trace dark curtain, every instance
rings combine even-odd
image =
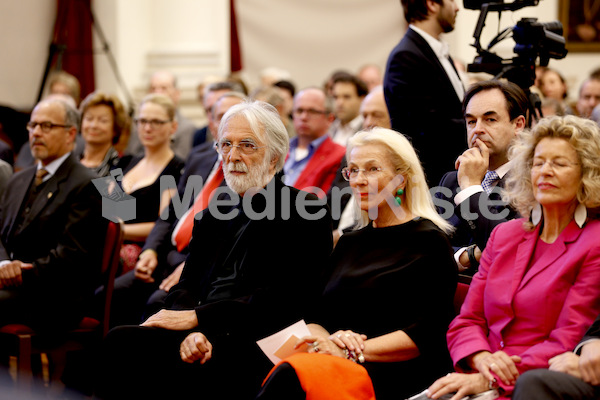
[[[51,53],[53,69],[63,70],[73,75],[79,79],[81,87],[81,98],[95,90],[94,67],[92,40],[92,25],[91,0],[57,0],[57,14],[52,43],[54,49]]]
[[[230,43],[231,41],[230,50],[231,68],[231,72],[237,72],[242,70],[242,64],[241,51],[239,39],[238,35],[237,22],[235,10],[235,0],[230,0]]]

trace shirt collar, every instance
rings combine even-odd
[[[318,148],[327,138],[328,136],[329,135],[325,134],[320,137],[310,142],[308,146],[309,150]],[[298,145],[298,137],[296,136],[290,140],[290,151],[296,149]]]
[[[432,36],[423,30],[411,24],[408,26],[425,39],[438,58],[447,58],[449,55],[449,48],[448,44],[437,39]]]
[[[46,176],[45,180],[49,179],[52,175],[54,175],[59,168],[66,159],[70,156],[71,152],[69,152],[64,155],[58,158],[50,163],[46,166],[44,167],[41,163],[41,161],[38,161],[37,167],[36,171],[41,169],[44,168],[48,173]]]
[[[508,162],[499,167],[495,170],[501,180],[506,174],[507,174],[511,167],[511,161]]]

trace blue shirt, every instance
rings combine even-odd
[[[295,154],[298,147],[298,139],[296,136],[290,140],[290,148],[286,162],[285,162],[283,170],[285,175],[284,179],[284,183],[290,186],[294,186],[297,180],[306,167],[310,159],[323,142],[327,139],[328,135],[324,135],[309,143],[307,156],[299,160],[296,160]]]

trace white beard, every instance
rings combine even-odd
[[[269,172],[270,165],[269,160],[265,157],[265,161],[261,164],[256,165],[250,168],[242,161],[234,162],[229,162],[224,169],[224,175],[227,185],[234,191],[239,194],[245,193],[252,188],[261,189],[265,187],[273,177]],[[246,172],[247,174],[240,176],[233,175],[230,171],[237,171]]]

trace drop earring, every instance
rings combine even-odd
[[[401,196],[404,194],[404,190],[400,188],[401,189],[398,189],[396,193],[395,200],[398,206],[401,206],[402,202]]]
[[[543,213],[542,214],[542,209],[540,203],[536,202],[535,203],[530,213],[530,219],[533,225],[535,226],[541,221]]]

